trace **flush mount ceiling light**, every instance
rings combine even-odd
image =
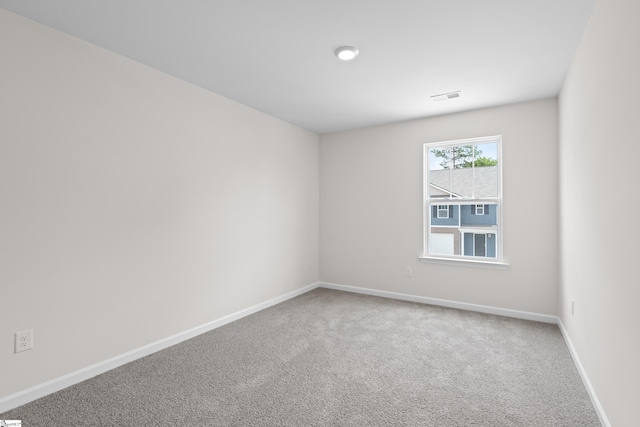
[[[337,48],[334,52],[335,54],[340,60],[345,61],[349,61],[355,58],[359,54],[359,50],[355,47],[351,46],[344,46]]]
[[[431,99],[435,102],[445,101],[451,99],[458,98],[462,95],[460,95],[461,90],[456,91],[442,94],[436,95],[431,96]]]

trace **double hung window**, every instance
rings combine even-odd
[[[502,232],[501,136],[486,137],[424,144],[424,253],[421,258],[447,259],[465,261],[496,263],[503,263]]]

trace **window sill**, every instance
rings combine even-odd
[[[509,263],[504,260],[493,260],[491,261],[479,259],[473,259],[451,258],[422,255],[418,257],[421,262],[451,265],[456,265],[468,267],[490,268],[495,269],[508,269]]]

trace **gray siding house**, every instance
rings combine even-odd
[[[430,205],[430,227],[431,249],[432,253],[469,256],[490,257],[495,258],[497,254],[497,234],[498,230],[497,221],[497,205],[493,203],[459,203],[455,199],[476,198],[490,198],[497,197],[497,166],[439,170],[429,171],[430,180],[429,185],[430,197],[432,201]],[[442,199],[442,201],[433,202],[433,199]]]

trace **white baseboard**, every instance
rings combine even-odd
[[[560,318],[555,316],[494,307],[426,297],[350,286],[324,282],[320,282],[319,286],[324,288],[375,296],[428,304],[484,313],[554,324],[558,325],[576,367],[580,375],[598,416],[603,427],[612,427],[609,422],[590,381],[586,372],[583,367],[566,330]]]
[[[601,405],[593,387],[585,370],[570,339],[569,335],[561,319],[558,317],[558,325],[574,362],[592,402],[603,427],[612,427]]]
[[[320,287],[331,289],[382,297],[440,306],[503,316],[554,324],[558,324],[558,318],[555,316],[515,310],[494,307],[454,301],[392,292],[350,286],[331,283],[320,282]]]
[[[319,287],[349,292],[440,306],[541,322],[558,324],[560,330],[601,422],[604,427],[612,427],[609,422],[565,328],[561,320],[555,316],[460,302],[371,289],[323,282],[318,282],[299,289],[221,318],[109,359],[29,388],[0,399],[0,413],[2,413],[100,374],[179,343],[295,297]]]
[[[0,399],[0,414],[22,405],[88,379],[115,368],[169,347],[247,316],[310,291],[318,287],[320,283],[315,283],[299,289],[245,309],[191,329],[152,343],[106,360],[70,373],[10,395]]]

